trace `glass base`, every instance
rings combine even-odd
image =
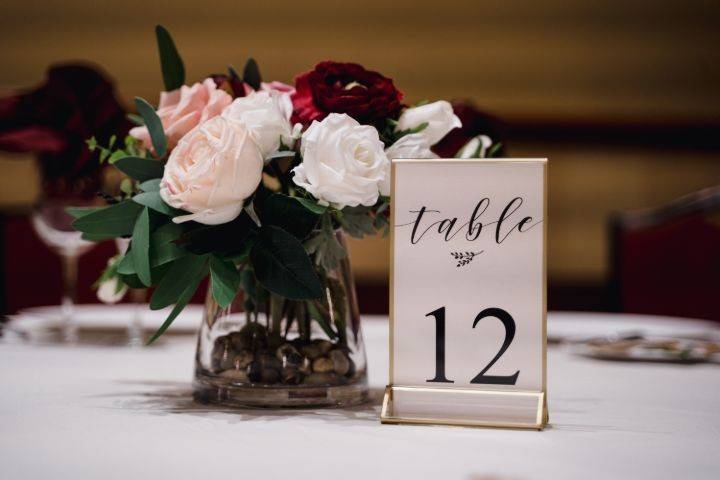
[[[193,383],[193,394],[195,401],[205,404],[217,404],[240,408],[305,408],[328,407],[346,407],[358,405],[368,401],[369,395],[366,377],[364,376],[351,383],[333,386],[298,385],[290,386],[274,386],[243,384],[238,384],[218,376],[196,372],[195,379]]]

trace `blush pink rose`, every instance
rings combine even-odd
[[[201,123],[220,114],[224,108],[232,103],[232,97],[226,92],[218,88],[212,78],[207,78],[201,83],[196,83],[189,87],[184,85],[178,89],[168,92],[161,92],[159,106],[157,110],[157,114],[161,121],[168,141],[168,148],[173,149],[182,137],[196,126]],[[146,147],[151,149],[152,145],[149,133],[145,126],[132,128],[129,134],[142,142]]]
[[[181,139],[171,154],[165,166],[164,175],[160,185],[160,195],[168,205],[189,212],[189,214],[173,218],[174,222],[179,223],[191,220],[208,225],[222,224],[233,220],[241,213],[244,201],[256,190],[261,180],[263,165],[263,156],[252,138],[249,130],[243,122],[230,120],[222,116],[217,116],[200,124]]]

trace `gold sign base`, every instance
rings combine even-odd
[[[479,427],[530,429],[542,430],[549,422],[546,392],[510,392],[451,388],[414,387],[408,386],[388,385],[385,390],[380,419],[382,424],[426,424]]]

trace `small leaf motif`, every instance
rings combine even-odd
[[[474,252],[467,251],[461,252],[454,251],[449,253],[457,262],[456,266],[457,268],[465,266],[472,262],[475,257],[484,251]]]

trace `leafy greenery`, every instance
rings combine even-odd
[[[170,91],[180,88],[185,82],[185,71],[183,62],[169,33],[162,25],[157,25],[155,29],[160,59],[163,78],[166,91]]]
[[[259,90],[261,86],[261,77],[257,63],[253,58],[249,58],[245,65],[243,72],[243,81],[249,85],[255,90]]]
[[[163,176],[164,166],[160,161],[141,157],[131,156],[125,156],[114,162],[114,166],[130,177],[141,182],[145,182],[150,180],[159,179]]]
[[[346,207],[337,214],[338,220],[343,229],[350,235],[356,238],[362,238],[366,235],[371,235],[375,233],[373,217],[370,214],[371,210],[369,207],[360,206],[356,207]]]
[[[237,218],[230,222],[218,225],[199,226],[186,232],[179,238],[177,243],[190,252],[200,255],[208,253],[215,253],[227,256],[234,255],[245,250],[245,243],[252,240],[253,236],[257,234],[257,227],[244,210]]]
[[[320,305],[318,301],[313,301],[309,300],[305,302],[310,317],[315,320],[324,332],[330,339],[334,339],[338,337],[338,334],[333,330],[328,321],[330,315],[326,308]],[[320,312],[320,308],[323,308],[324,312]]]
[[[279,227],[267,225],[262,227],[258,241],[254,246],[250,254],[251,261],[258,279],[269,291],[287,298],[300,300],[318,298],[323,295],[322,286],[302,245],[297,238]]]
[[[149,307],[153,310],[161,309],[179,301],[187,286],[200,281],[207,273],[207,256],[203,255],[188,255],[180,258],[171,263],[169,269],[160,281],[151,298]]]
[[[94,235],[100,238],[109,238],[127,236],[132,234],[135,226],[135,222],[137,217],[143,209],[142,206],[129,200],[128,200],[91,212],[76,219],[73,223],[75,229],[84,233]]]
[[[152,284],[150,268],[150,226],[149,211],[146,206],[137,218],[133,232],[130,253],[132,255],[133,265],[136,273],[141,281],[146,287]]]
[[[164,201],[161,197],[158,191],[150,191],[148,192],[144,192],[136,195],[131,199],[135,202],[167,216],[172,217],[182,214],[182,211],[169,206]]]
[[[316,214],[320,215],[327,211],[328,207],[319,204],[316,200],[300,197],[289,197],[301,204],[307,209]]]
[[[167,152],[167,141],[161,121],[157,115],[154,108],[146,101],[139,97],[135,97],[135,105],[143,119],[151,137],[152,145],[158,158],[163,158]]]
[[[488,149],[486,156],[486,158],[495,158],[502,151],[503,145],[503,144],[499,142],[494,144]]]
[[[77,219],[89,214],[103,209],[103,207],[66,207],[64,211],[73,217],[73,218]]]
[[[303,204],[292,197],[278,193],[272,195],[264,201],[261,218],[263,225],[273,225],[279,227],[292,234],[300,240],[305,239],[318,222],[319,215],[309,209]]]
[[[211,277],[211,285],[213,297],[221,308],[225,308],[230,304],[237,294],[240,283],[240,275],[235,265],[231,262],[222,259],[217,256],[210,256],[209,265]]]
[[[207,264],[203,264],[201,269],[194,278],[190,279],[178,296],[175,305],[166,320],[161,326],[151,337],[148,341],[147,345],[151,344],[168,329],[176,318],[182,311],[195,293],[199,285],[207,274]]]
[[[340,261],[346,257],[347,253],[345,249],[337,240],[332,224],[331,215],[327,214],[322,217],[320,231],[306,241],[304,245],[307,252],[314,257],[316,265],[328,272],[337,268]]]
[[[154,192],[160,190],[160,186],[161,178],[155,178],[145,181],[141,182],[138,186],[141,191],[146,192]]]
[[[92,137],[85,141],[90,152],[99,151],[99,161],[102,165],[106,160],[109,164],[113,164],[120,159],[129,156],[144,156],[144,151],[140,146],[140,141],[131,136],[127,135],[124,140],[124,146],[120,147],[116,146],[117,138],[114,134],[109,140],[108,146],[104,147],[98,143],[96,138]]]

